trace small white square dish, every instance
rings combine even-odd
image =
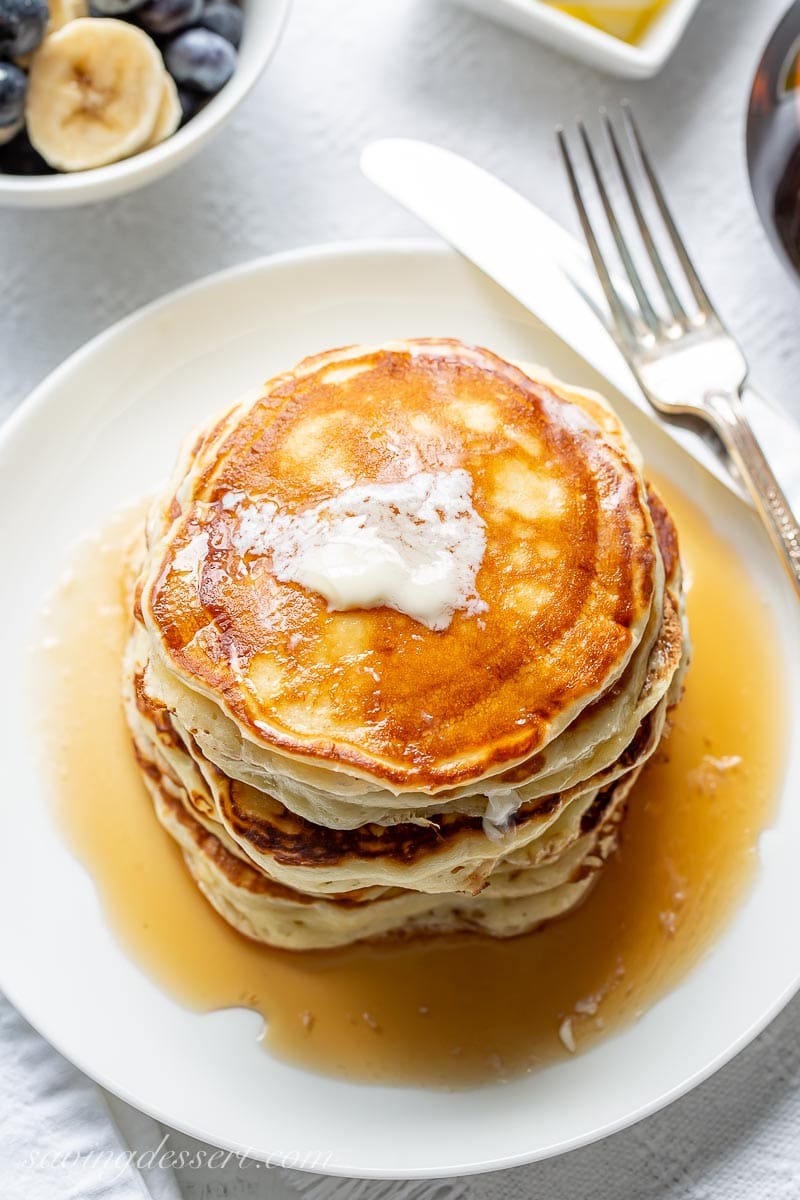
[[[554,47],[558,50],[614,75],[631,78],[649,78],[658,73],[676,48],[701,0],[668,0],[653,17],[642,37],[633,45],[553,6],[543,0],[458,0],[462,4],[480,14]]]

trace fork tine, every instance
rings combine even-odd
[[[621,105],[625,119],[636,146],[641,163],[646,175],[659,211],[679,261],[698,307],[705,317],[716,316],[715,309],[702,284],[675,223],[645,148],[628,101],[623,101]]]
[[[636,344],[637,336],[633,315],[618,293],[605,262],[582,196],[563,128],[559,127],[556,131],[558,141],[573,197],[587,244],[599,279],[613,316],[616,329],[631,344]]]
[[[661,330],[661,321],[653,308],[632,258],[629,248],[614,211],[590,140],[583,122],[579,121],[578,128],[594,180],[619,256],[639,305],[645,322],[654,334]]]
[[[667,304],[675,320],[682,324],[688,321],[687,314],[676,293],[641,207],[640,202],[612,123],[606,111],[603,115],[606,130],[638,228]]]

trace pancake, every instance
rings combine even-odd
[[[299,814],[333,828],[353,828],[369,822],[388,824],[433,819],[437,813],[456,811],[493,817],[555,790],[563,790],[614,762],[650,709],[657,704],[669,680],[667,673],[680,654],[682,634],[676,602],[672,602],[650,656],[624,679],[607,703],[592,705],[580,729],[571,730],[536,757],[512,770],[472,785],[429,796],[419,793],[356,792],[342,792],[348,777],[334,775],[335,790],[325,790],[326,780],[306,770],[300,779],[294,762],[283,772],[279,761],[265,771],[263,761],[254,762],[250,743],[231,735],[232,728],[211,705],[187,699],[185,691],[150,659],[147,668],[148,687],[168,705],[179,723],[209,758],[228,776],[274,795]],[[632,677],[637,691],[629,685]]]
[[[675,675],[680,648],[677,619],[671,628],[670,651],[653,657],[656,666],[644,693],[654,701],[630,740],[621,745],[616,759],[558,793],[550,793],[501,814],[487,806],[486,797],[474,797],[469,807],[479,815],[452,811],[434,814],[429,820],[383,826],[374,822],[349,830],[334,829],[308,821],[287,808],[277,797],[224,775],[211,763],[163,704],[149,694],[141,668],[127,671],[132,684],[129,696],[129,720],[143,758],[151,757],[155,744],[186,787],[199,814],[211,813],[241,850],[275,880],[313,892],[334,892],[377,883],[429,891],[478,890],[500,858],[534,842],[540,846],[552,825],[562,829],[580,818],[581,804],[591,803],[595,794],[635,768],[652,754],[663,732],[668,701],[667,690]],[[486,815],[505,818],[498,827]]]
[[[332,894],[375,886],[401,887],[433,893],[480,891],[498,863],[508,857],[532,867],[559,857],[584,831],[583,820],[601,792],[644,762],[658,743],[664,726],[666,704],[662,704],[648,717],[617,763],[575,790],[546,797],[513,813],[502,831],[487,825],[483,818],[447,813],[424,825],[362,826],[354,830],[334,830],[305,821],[267,794],[226,778],[190,744],[185,744],[165,714],[141,688],[141,676],[133,677],[140,682],[129,692],[129,719],[141,763],[160,763],[160,771],[183,789],[185,807],[229,849],[247,858],[274,881],[314,894]]]
[[[209,434],[213,454],[200,453],[180,490],[180,514],[150,550],[143,572],[141,615],[167,671],[230,718],[248,743],[288,759],[375,782],[396,793],[439,791],[499,773],[542,749],[623,674],[649,624],[660,562],[643,484],[624,447],[578,406],[489,353],[450,342],[422,342],[369,350],[351,349],[318,356],[270,382],[257,400],[238,407],[235,421]],[[355,481],[394,482],[415,471],[459,468],[470,472],[475,505],[487,528],[487,548],[477,583],[487,609],[479,620],[459,612],[445,631],[432,631],[391,608],[332,614],[321,597],[292,583],[277,583],[267,556],[240,555],[233,545],[238,517],[228,498],[243,497],[252,505],[269,499],[287,513],[305,509]]]
[[[124,667],[124,702],[136,754],[159,819],[180,845],[192,876],[223,917],[255,940],[297,949],[342,945],[358,939],[472,929],[509,937],[563,914],[582,900],[613,847],[630,788],[661,740],[680,692],[690,652],[677,535],[665,506],[645,480],[637,449],[603,398],[454,341],[424,340],[336,350],[306,360],[228,408],[187,439],[170,482],[149,510],[145,543],[133,553],[132,629]],[[353,495],[367,512],[379,494],[398,530],[400,553],[413,553],[415,524],[447,536],[443,553],[475,559],[463,588],[435,619],[384,594],[372,607],[351,607],[280,565],[280,529],[328,529],[338,498]],[[432,499],[430,480],[458,478],[454,506]]]
[[[608,799],[606,820],[584,842],[560,871],[545,867],[538,872],[515,868],[501,869],[479,896],[437,895],[388,889],[383,892],[325,897],[306,895],[273,882],[231,851],[190,814],[172,787],[149,782],[158,819],[182,849],[186,864],[201,891],[226,921],[252,940],[291,950],[331,949],[358,941],[461,932],[481,932],[497,937],[514,937],[567,913],[586,897],[602,865],[614,849],[625,800],[634,780],[630,777],[617,785]]]
[[[664,652],[671,653],[681,636],[675,625],[676,603],[671,599],[666,623],[663,618],[663,593],[638,648],[622,677],[600,698],[587,707],[582,721],[574,723],[540,752],[498,774],[456,788],[430,793],[375,788],[361,777],[308,764],[257,747],[212,701],[193,692],[167,669],[157,652],[151,653],[146,666],[150,691],[161,697],[208,758],[225,773],[259,789],[272,792],[296,812],[333,828],[351,828],[373,821],[386,824],[429,818],[433,814],[451,810],[484,813],[488,803],[498,808],[512,807],[568,785],[614,760],[658,696],[647,683],[653,674],[653,664]]]

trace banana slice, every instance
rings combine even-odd
[[[89,7],[88,0],[48,0],[49,6],[49,19],[46,31],[48,35],[56,32],[71,21],[89,16]]]
[[[162,96],[164,69],[162,57],[154,42],[142,30],[117,19],[81,18],[73,20],[44,40],[31,65],[26,110],[28,133],[32,144],[51,166],[62,171],[77,171],[105,165],[123,159],[143,148],[153,133]]]
[[[173,79],[165,70],[163,76],[162,92],[154,129],[144,148],[149,148],[156,145],[174,133],[180,124],[183,115],[176,85]]]

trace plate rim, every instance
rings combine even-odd
[[[17,431],[47,402],[48,393],[106,343],[190,296],[272,269],[340,258],[368,259],[376,255],[399,258],[418,255],[468,263],[463,257],[445,243],[429,237],[397,238],[387,237],[326,242],[256,257],[198,278],[142,306],[97,333],[46,375],[0,425],[0,460]],[[682,1080],[632,1111],[572,1136],[531,1151],[415,1169],[354,1166],[340,1161],[312,1167],[289,1164],[293,1169],[340,1178],[385,1180],[440,1179],[463,1175],[475,1175],[517,1167],[556,1157],[603,1140],[654,1115],[688,1093],[723,1068],[748,1046],[779,1014],[800,991],[800,964],[793,981],[722,1051]],[[233,1139],[218,1136],[201,1125],[181,1121],[148,1101],[143,1103],[134,1090],[122,1087],[85,1061],[85,1055],[64,1048],[58,1036],[49,1034],[47,1021],[31,1019],[4,978],[5,966],[0,960],[0,989],[28,1024],[60,1054],[102,1088],[169,1128],[240,1156],[281,1167],[280,1154],[268,1155]],[[710,479],[714,477],[681,446],[673,442],[673,452],[685,456]],[[641,415],[658,428],[660,424],[656,417],[645,412]],[[469,264],[477,274],[491,282],[490,277]],[[739,497],[733,499],[747,509]]]
[[[412,253],[435,253],[445,258],[455,256],[463,258],[438,238],[418,236],[410,238],[393,238],[337,239],[258,256],[209,273],[183,284],[141,305],[91,336],[88,340],[68,354],[59,364],[46,374],[0,422],[0,453],[4,450],[8,438],[16,432],[16,427],[41,405],[43,394],[86,357],[90,357],[105,340],[126,332],[128,328],[189,296],[215,287],[232,279],[259,273],[262,269],[294,264],[313,259],[327,259],[343,256],[369,257],[376,253],[392,253],[400,257]]]

